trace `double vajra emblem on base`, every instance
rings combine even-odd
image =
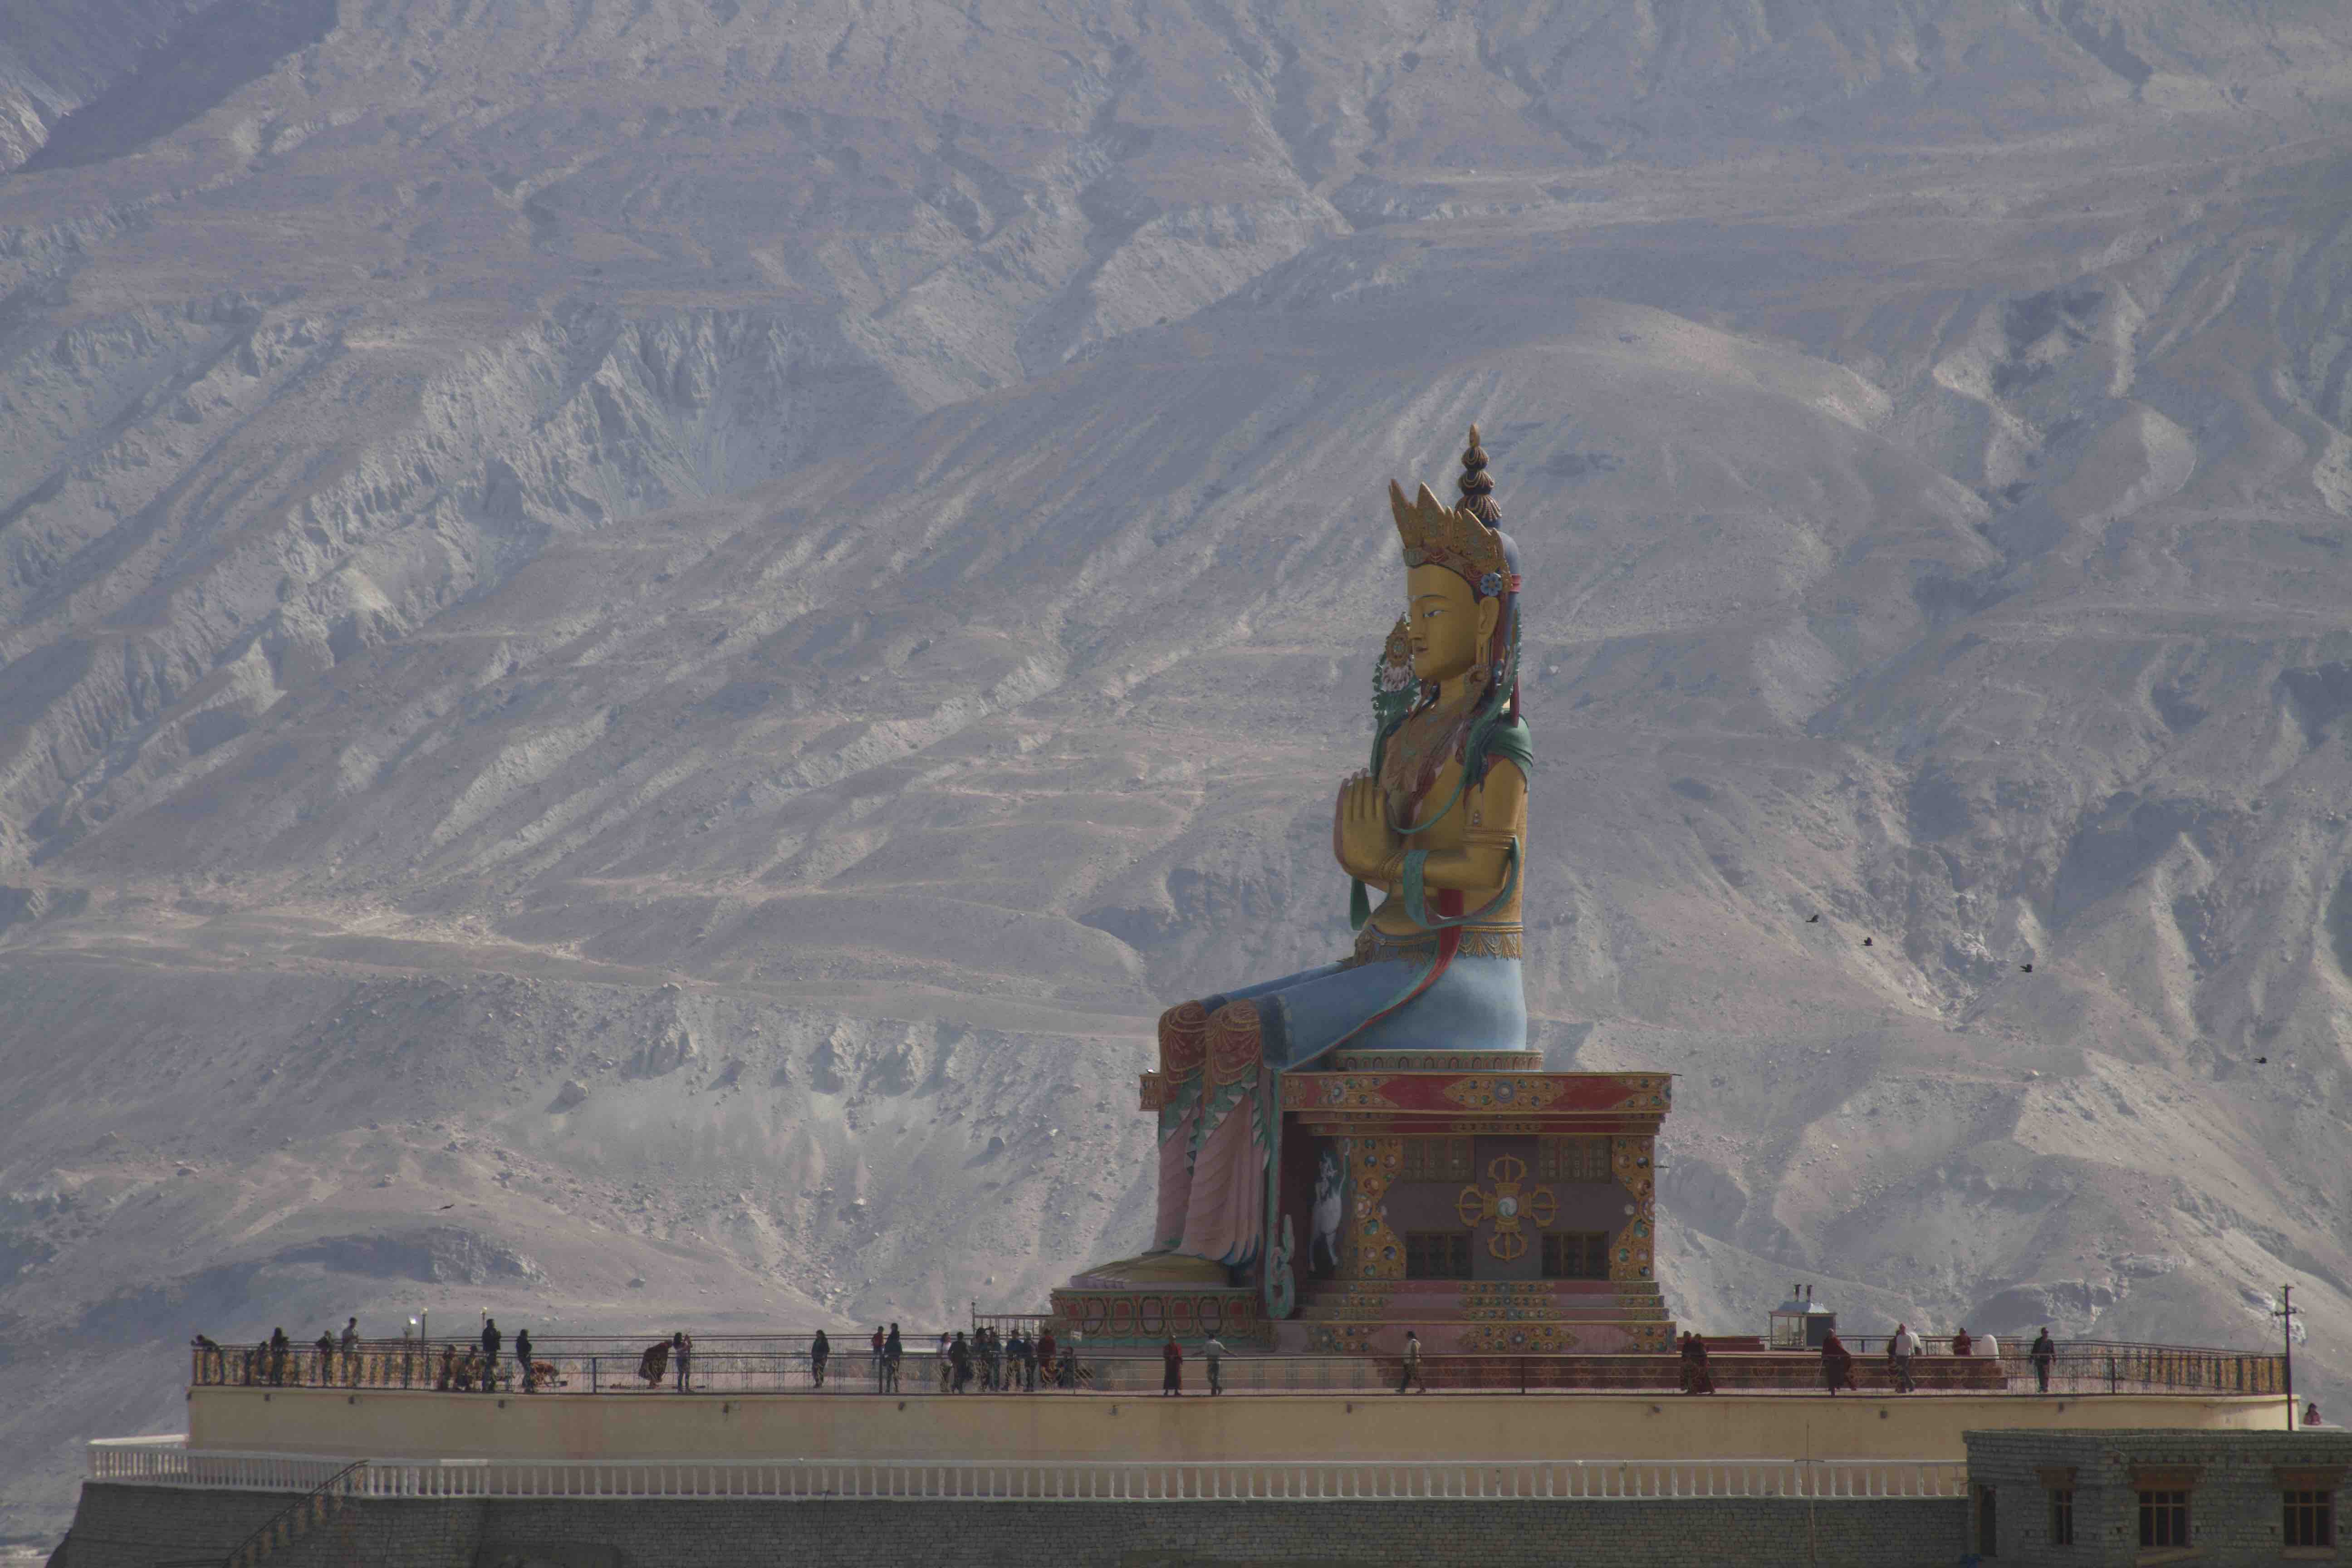
[[[1490,1255],[1507,1263],[1525,1254],[1528,1245],[1521,1229],[1523,1217],[1539,1231],[1551,1224],[1557,1214],[1557,1199],[1549,1186],[1539,1186],[1523,1193],[1522,1184],[1528,1172],[1524,1161],[1506,1154],[1489,1163],[1486,1171],[1493,1191],[1482,1191],[1475,1185],[1465,1185],[1455,1202],[1456,1214],[1465,1226],[1472,1229],[1492,1223],[1486,1245]]]

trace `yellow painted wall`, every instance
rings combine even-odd
[[[1757,1395],[1266,1394],[1221,1398],[1057,1394],[881,1397],[854,1394],[542,1396],[205,1387],[191,1391],[189,1443],[192,1448],[383,1458],[797,1458],[1203,1461],[1280,1459],[1754,1458],[1764,1458],[1965,1459],[1962,1432],[1992,1428],[2276,1428],[2284,1418],[2278,1398],[2130,1394],[2085,1398],[2008,1395]]]

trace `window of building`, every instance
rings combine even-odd
[[[2329,1490],[2310,1489],[2284,1491],[2283,1544],[2290,1548],[2332,1548],[2336,1543],[2333,1515],[2334,1493]]]
[[[1469,1232],[1412,1232],[1406,1236],[1406,1277],[1410,1279],[1466,1279],[1471,1277]]]
[[[1402,1141],[1399,1182],[1469,1182],[1473,1179],[1472,1140],[1465,1138],[1408,1138]]]
[[[1538,1175],[1539,1179],[1582,1184],[1604,1183],[1612,1180],[1611,1141],[1608,1137],[1545,1137],[1538,1142]]]
[[[2182,1548],[2189,1545],[2189,1493],[2184,1489],[2143,1489],[2138,1492],[2139,1545],[2142,1549]]]
[[[1542,1238],[1542,1278],[1563,1279],[1606,1279],[1609,1276],[1609,1235],[1604,1232],[1547,1232]]]
[[[2073,1466],[2053,1466],[2038,1468],[2037,1476],[2044,1494],[2047,1511],[2046,1518],[2045,1542],[2051,1546],[2072,1546],[2074,1542],[2074,1509],[2076,1471]]]

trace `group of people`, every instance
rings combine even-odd
[[[1899,1323],[1885,1350],[1887,1370],[1897,1392],[1906,1394],[1916,1391],[1915,1359],[1927,1352],[1926,1342],[1906,1323]],[[1826,1335],[1820,1348],[1823,1384],[1833,1396],[1840,1389],[1857,1389],[1853,1356],[1832,1330]],[[2057,1349],[2046,1325],[2029,1347],[2028,1359],[2035,1373],[2039,1392],[2048,1393]],[[1950,1353],[1958,1357],[1982,1356],[1998,1360],[2002,1352],[1994,1335],[1971,1336],[1963,1325],[1950,1339]],[[1685,1388],[1689,1383],[1689,1341],[1697,1337],[1691,1334],[1685,1342]],[[1705,1352],[1702,1347],[1698,1357],[1703,1367]]]
[[[1034,1392],[1041,1385],[1076,1387],[1078,1369],[1076,1355],[1060,1348],[1050,1328],[1032,1335],[1017,1325],[1009,1335],[988,1324],[970,1331],[941,1332],[934,1353],[938,1393],[992,1392]],[[869,1342],[873,1384],[877,1393],[901,1393],[906,1348],[898,1323],[877,1327]],[[833,1351],[829,1336],[820,1329],[813,1338],[807,1353],[810,1383],[815,1390],[826,1387]]]
[[[396,1376],[404,1386],[414,1375],[431,1375],[438,1391],[488,1391],[519,1379],[523,1393],[537,1393],[545,1363],[535,1363],[529,1331],[518,1331],[511,1345],[518,1369],[513,1375],[499,1371],[505,1341],[494,1320],[486,1316],[478,1348],[444,1345],[436,1366],[429,1348],[417,1345],[405,1327],[398,1343],[362,1342],[353,1315],[339,1332],[329,1328],[299,1353],[281,1324],[247,1352],[232,1352],[201,1333],[192,1342],[196,1351],[214,1356],[245,1355],[243,1382],[250,1385],[355,1385],[363,1381]],[[383,1358],[373,1371],[362,1372],[362,1355]]]
[[[339,1333],[326,1330],[309,1347],[309,1365],[280,1326],[248,1352],[229,1351],[201,1334],[193,1342],[198,1352],[227,1361],[232,1382],[237,1356],[245,1359],[243,1382],[256,1385],[353,1384],[380,1375],[408,1385],[411,1366],[440,1391],[490,1392],[518,1384],[530,1394],[558,1379],[554,1364],[536,1360],[528,1331],[512,1337],[513,1373],[502,1369],[506,1340],[494,1319],[487,1315],[476,1347],[443,1344],[436,1365],[430,1346],[417,1346],[404,1330],[401,1344],[362,1342],[353,1316]],[[1041,1386],[1074,1389],[1086,1380],[1075,1350],[1059,1346],[1050,1327],[1033,1333],[1016,1324],[1009,1334],[987,1324],[969,1332],[940,1333],[936,1356],[938,1393],[1034,1392]],[[693,1341],[681,1331],[645,1350],[639,1373],[654,1388],[669,1379],[677,1393],[692,1392]],[[870,1341],[874,1386],[878,1393],[899,1393],[906,1350],[898,1323],[876,1327]],[[1900,1394],[1916,1390],[1916,1359],[1928,1352],[1928,1343],[1906,1323],[1899,1322],[1885,1351],[1888,1379]],[[1679,1337],[1680,1386],[1685,1394],[1716,1393],[1706,1339],[1693,1331]],[[1820,1344],[1821,1380],[1830,1394],[1857,1390],[1856,1358],[1833,1331]],[[2048,1394],[2058,1349],[2046,1325],[2025,1351],[2040,1393]],[[1185,1350],[1171,1333],[1161,1347],[1163,1395],[1183,1394]],[[1992,1334],[1972,1335],[1962,1326],[1948,1341],[1951,1356],[2000,1358],[2002,1349]],[[1407,1331],[1397,1392],[1427,1387],[1422,1381],[1422,1347],[1416,1332]],[[1211,1395],[1223,1394],[1223,1342],[1212,1333],[1199,1350]],[[826,1387],[832,1348],[826,1332],[817,1331],[807,1352],[810,1382],[817,1390]],[[377,1364],[362,1373],[362,1355],[401,1358]],[[2304,1425],[2319,1424],[2315,1404],[2305,1415]]]
[[[991,1325],[981,1325],[968,1336],[962,1331],[940,1334],[938,1356],[940,1393],[963,1393],[977,1381],[981,1392],[1034,1392],[1042,1384],[1047,1387],[1076,1387],[1078,1365],[1075,1352],[1060,1348],[1050,1327],[1032,1335],[1017,1324],[1008,1336]]]
[[[1163,1363],[1162,1396],[1180,1396],[1182,1393],[1183,1349],[1172,1333],[1165,1341],[1161,1352]],[[1210,1394],[1214,1396],[1223,1393],[1222,1363],[1226,1351],[1220,1338],[1213,1332],[1204,1340],[1201,1351]]]

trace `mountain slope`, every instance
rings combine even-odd
[[[169,125],[97,78],[0,190],[0,1354],[66,1369],[56,1398],[0,1415],[0,1532],[43,1538],[65,1517],[79,1435],[170,1424],[181,1341],[490,1309],[534,1328],[944,1324],[971,1300],[1025,1307],[1082,1261],[1132,1246],[1150,1196],[1132,1081],[1168,1002],[1328,959],[1347,941],[1324,810],[1365,745],[1365,677],[1397,592],[1385,479],[1449,482],[1463,427],[1480,420],[1529,576],[1527,700],[1537,729],[1528,1000],[1553,1064],[1683,1074],[1664,1185],[1669,1291],[1696,1322],[1745,1328],[1799,1275],[1863,1320],[2268,1344],[2267,1292],[2294,1279],[2329,1387],[2352,1317],[2347,1136],[2346,510],[2352,506],[2339,129],[2347,26],[2332,6],[1878,5],[982,9],[400,3],[343,9],[285,49],[223,48],[218,98]]]

